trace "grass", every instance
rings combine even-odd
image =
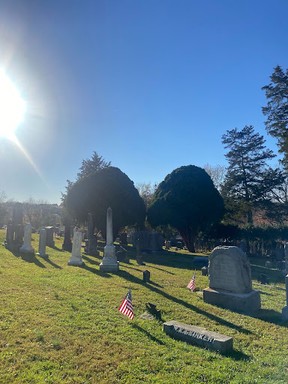
[[[0,383],[36,384],[47,383],[110,383],[174,383],[288,383],[288,324],[282,322],[281,311],[285,303],[285,290],[284,279],[278,271],[266,269],[261,261],[252,259],[253,286],[261,292],[262,308],[257,317],[240,314],[204,303],[201,296],[201,290],[208,286],[208,276],[202,276],[200,269],[196,271],[196,284],[199,291],[192,293],[185,287],[194,272],[192,255],[165,251],[145,256],[146,266],[138,266],[134,258],[134,251],[130,247],[131,264],[121,263],[119,275],[103,274],[99,270],[102,254],[98,257],[82,256],[86,266],[80,268],[66,265],[71,255],[60,250],[63,240],[58,239],[55,249],[46,248],[47,257],[15,255],[1,245],[0,264],[0,283],[1,304],[0,321]],[[164,333],[162,324],[158,321],[141,319],[147,302],[155,303],[165,321],[176,320],[232,336],[234,340],[234,352],[226,356],[172,339]],[[132,289],[135,317],[133,321],[119,313],[117,309],[128,288]],[[256,279],[258,271],[272,276],[270,285],[261,285]],[[146,268],[151,272],[151,283],[143,284],[142,274]],[[33,247],[38,251],[38,236],[33,234]],[[1,229],[0,234],[1,244],[5,235]]]

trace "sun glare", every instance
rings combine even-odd
[[[26,108],[26,104],[16,87],[13,83],[7,76],[4,71],[0,69],[0,137],[4,137],[9,139],[14,140],[15,136],[15,131],[19,125],[24,119]]]

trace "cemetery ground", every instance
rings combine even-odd
[[[136,263],[134,250],[129,246],[130,264],[121,262],[119,274],[101,273],[98,268],[103,254],[100,247],[100,256],[83,255],[84,267],[67,266],[71,253],[61,251],[63,239],[56,239],[54,248],[46,248],[47,257],[14,254],[1,245],[0,264],[0,285],[1,301],[0,324],[0,383],[82,383],[174,383],[288,383],[288,323],[281,320],[281,311],[285,303],[285,291],[284,278],[276,268],[265,268],[263,260],[250,259],[253,276],[253,288],[261,292],[262,310],[255,316],[244,315],[204,303],[200,292],[208,286],[208,276],[202,276],[200,268],[196,270],[196,292],[190,292],[186,287],[194,272],[193,255],[172,250],[144,256],[145,265],[140,266]],[[163,332],[163,326],[160,321],[141,318],[148,302],[156,304],[164,321],[175,320],[233,337],[234,349],[232,353],[225,355],[172,339]],[[131,287],[135,316],[133,320],[121,314],[117,308]],[[261,285],[256,278],[261,272],[267,274],[270,280],[270,285]],[[151,281],[145,284],[142,279],[144,269],[151,272]],[[38,234],[32,234],[32,247],[38,252]],[[0,230],[0,242],[4,241],[5,235],[4,230]]]

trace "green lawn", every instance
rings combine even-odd
[[[208,278],[201,275],[201,270],[196,270],[196,284],[199,291],[191,293],[186,287],[194,271],[192,265],[193,255],[167,252],[146,256],[146,266],[138,266],[133,257],[130,264],[121,263],[119,275],[101,274],[99,270],[100,257],[84,256],[85,268],[67,266],[71,254],[61,251],[62,240],[56,240],[56,249],[46,248],[49,258],[19,256],[10,252],[1,245],[0,262],[0,285],[1,301],[0,324],[0,383],[39,383],[161,383],[165,384],[200,383],[288,383],[288,324],[281,321],[281,311],[285,303],[285,292],[284,279],[278,271],[265,268],[258,260],[251,260],[253,276],[257,277],[258,272],[271,274],[271,285],[262,285],[253,279],[253,287],[261,291],[262,309],[257,317],[242,315],[204,303],[201,297],[201,290],[208,286]],[[154,320],[141,320],[147,302],[155,303],[160,310],[165,321],[174,320],[202,327],[234,337],[234,352],[226,356],[175,340],[164,334],[162,324]],[[117,308],[130,287],[132,291],[135,317],[132,321],[118,312]],[[142,283],[142,273],[146,268],[151,272],[151,283]],[[33,234],[32,246],[38,251],[38,236]],[[4,240],[4,231],[0,230],[0,242]],[[131,258],[134,252],[130,249]]]

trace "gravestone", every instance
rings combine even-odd
[[[222,353],[226,353],[233,350],[233,338],[225,335],[214,332],[209,331],[204,328],[186,324],[175,321],[170,321],[163,324],[163,328],[166,334],[170,335],[174,338],[187,342],[187,343],[199,346],[215,351]]]
[[[209,288],[203,289],[203,298],[205,302],[233,310],[246,313],[250,313],[258,311],[261,307],[260,293],[252,289],[251,271],[249,262],[247,256],[241,249],[235,246],[221,246],[215,248],[209,257]]]
[[[164,243],[163,238],[161,234],[154,231],[136,231],[131,235],[131,239],[133,246],[137,248],[138,247],[140,251],[148,252],[152,252],[161,251]]]
[[[286,305],[287,306],[283,307],[282,312],[282,316],[283,320],[287,321],[288,319],[288,273],[285,278],[286,292]]]
[[[39,237],[39,249],[37,255],[41,256],[42,257],[46,257],[46,232],[45,228],[43,228],[40,230]]]
[[[118,272],[119,268],[119,263],[117,260],[116,254],[115,247],[113,243],[113,219],[112,210],[110,207],[107,209],[106,222],[106,244],[104,248],[104,256],[100,265],[100,271],[105,272]]]
[[[284,247],[285,264],[285,268],[287,275],[288,273],[288,242],[285,242]]]
[[[143,272],[143,282],[145,283],[150,282],[150,271],[146,270],[144,271]]]
[[[52,226],[47,226],[45,227],[46,233],[46,245],[49,247],[55,248],[53,247],[55,247],[54,238],[54,227]]]
[[[23,209],[22,204],[18,203],[13,207],[12,216],[12,220],[8,223],[6,233],[6,239],[4,243],[5,247],[11,251],[19,251],[19,249],[23,244],[24,229],[23,228]]]
[[[93,215],[92,213],[88,213],[88,235],[87,254],[90,255],[94,256],[98,255],[97,246],[97,239],[94,233],[94,228],[95,230]]]
[[[70,259],[68,263],[68,265],[77,266],[81,266],[84,264],[82,258],[81,250],[82,246],[82,242],[83,236],[82,232],[78,230],[79,229],[75,227],[74,232],[72,246],[72,254]]]
[[[66,223],[65,225],[64,234],[64,240],[62,246],[62,250],[70,252],[72,252],[72,248],[71,233],[71,228],[70,223]]]
[[[30,223],[29,223],[25,225],[24,232],[24,240],[23,244],[20,248],[19,251],[22,253],[33,253],[34,255],[34,250],[31,244],[32,227]]]

